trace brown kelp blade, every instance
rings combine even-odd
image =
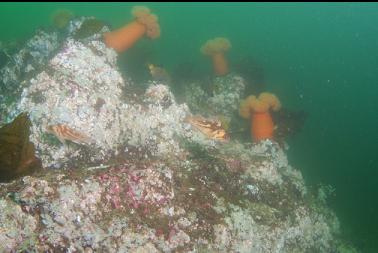
[[[35,155],[35,149],[34,144],[29,141],[30,129],[31,123],[26,113],[21,113],[10,123],[0,128],[0,181],[5,181],[13,179],[19,176],[30,174],[40,167],[41,169],[41,162]]]

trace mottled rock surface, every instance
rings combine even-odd
[[[1,185],[0,211],[1,237],[0,252],[8,252],[12,250],[59,251],[81,252],[87,250],[106,252],[197,252],[203,250],[211,252],[333,252],[339,246],[338,236],[338,221],[334,213],[307,191],[300,173],[288,165],[285,155],[277,145],[268,141],[251,147],[246,147],[236,141],[205,148],[200,145],[185,143],[185,150],[180,154],[184,159],[128,159],[117,165],[89,168],[75,168],[63,170],[50,170],[31,176],[24,177],[11,183]]]

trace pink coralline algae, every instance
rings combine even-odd
[[[166,180],[170,180],[163,172],[155,169],[147,168],[131,168],[126,165],[114,167],[105,172],[102,172],[98,177],[101,184],[105,185],[107,190],[105,196],[105,205],[107,206],[111,205],[114,209],[127,208],[137,209],[142,208],[143,212],[147,213],[149,209],[148,206],[151,205],[157,207],[165,206],[173,197],[173,191],[168,185]]]

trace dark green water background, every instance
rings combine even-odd
[[[330,184],[336,188],[336,196],[331,198],[329,202],[339,216],[344,234],[349,237],[362,252],[378,252],[378,242],[374,242],[378,237],[378,61],[378,3],[180,3],[146,3],[159,17],[163,35],[157,40],[149,42],[156,53],[156,57],[168,70],[183,61],[192,61],[208,69],[209,61],[199,53],[200,46],[209,38],[224,36],[231,40],[233,47],[229,54],[230,62],[241,57],[251,55],[264,67],[268,83],[268,90],[277,94],[284,105],[290,108],[307,110],[309,116],[302,133],[290,140],[289,161],[295,167],[301,169],[307,183],[316,187],[319,183]],[[31,35],[35,28],[49,25],[51,13],[57,9],[64,8],[72,10],[76,15],[90,15],[106,21],[116,28],[131,19],[130,10],[134,3],[0,3],[0,41],[11,41],[24,39]]]

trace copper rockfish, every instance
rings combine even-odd
[[[208,119],[204,118],[201,116],[190,116],[185,119],[185,120],[209,138],[214,139],[220,141],[225,141],[229,140],[229,137],[222,125],[222,123],[218,120]]]
[[[57,124],[55,125],[51,125],[46,128],[47,132],[55,135],[59,140],[61,142],[62,142],[64,145],[66,140],[74,142],[78,144],[90,144],[94,141],[92,139],[83,133],[73,129],[63,124]]]

